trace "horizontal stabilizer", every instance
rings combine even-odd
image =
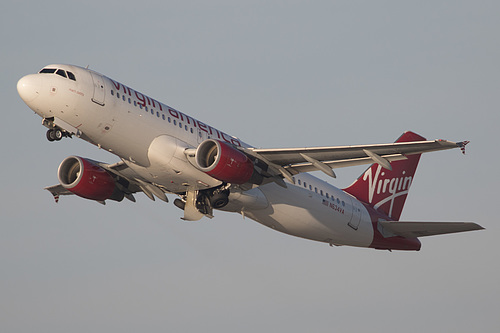
[[[468,222],[406,222],[384,221],[380,221],[379,224],[385,229],[384,231],[407,238],[416,238],[420,237],[444,234],[471,231],[485,229],[476,223]]]

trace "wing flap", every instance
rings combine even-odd
[[[422,222],[380,221],[379,223],[385,230],[402,237],[409,238],[414,238],[437,235],[462,232],[485,229],[478,224],[471,222]]]

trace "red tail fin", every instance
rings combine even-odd
[[[364,202],[389,216],[393,220],[398,221],[400,217],[410,187],[420,158],[420,154],[411,155],[405,160],[391,162],[392,171],[383,168],[377,163],[373,164],[350,186],[343,190],[354,196],[359,200]],[[425,141],[426,139],[415,133],[411,132],[406,132],[395,142]]]

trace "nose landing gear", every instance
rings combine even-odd
[[[48,128],[48,129],[46,133],[46,137],[49,141],[53,142],[54,141],[60,141],[63,137],[67,137],[71,138],[72,137],[71,133],[70,133],[58,126],[54,123],[54,118],[44,118],[42,121],[42,125],[43,125]]]
[[[59,129],[49,129],[46,134],[47,139],[52,142],[53,141],[57,141],[61,140],[63,136],[63,132]]]
[[[53,141],[59,141],[64,137],[72,137],[66,132],[58,128],[53,128],[55,129],[49,129],[46,134],[47,139],[52,142]]]

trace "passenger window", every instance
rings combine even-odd
[[[193,133],[194,133],[193,130],[193,128],[190,128],[190,132]]]
[[[134,102],[134,106],[137,106],[137,102],[135,100]]]
[[[320,190],[320,191],[321,196],[325,195],[323,194],[323,190]]]
[[[65,78],[67,78],[65,71],[61,69],[57,70],[56,74],[61,76]]]
[[[165,120],[165,116],[166,115],[162,114],[162,119]]]
[[[312,185],[309,185],[309,188],[312,192]]]
[[[128,98],[128,103],[131,104],[131,98]]]
[[[116,95],[118,99],[119,97],[120,99],[120,95],[118,91]]]
[[[111,95],[114,96],[114,90],[111,90]]]
[[[76,81],[76,79],[75,75],[71,72],[67,71],[68,78],[74,81]]]
[[[299,178],[298,182],[298,185],[301,185],[301,180]]]

